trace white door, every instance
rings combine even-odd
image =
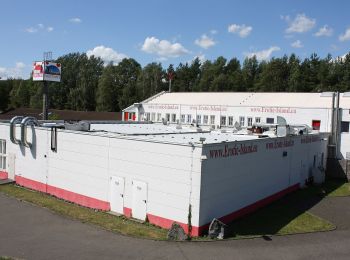
[[[138,219],[145,221],[146,220],[147,206],[147,183],[138,181],[133,181],[132,192],[133,190],[132,199],[132,217]]]
[[[116,213],[123,214],[124,200],[124,178],[115,176],[112,176],[110,180],[110,203],[111,211]]]
[[[8,171],[8,178],[12,180],[16,179],[15,178],[15,161],[16,155],[13,153],[9,153],[8,158],[8,163],[7,167]]]

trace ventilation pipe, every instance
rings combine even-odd
[[[39,123],[37,119],[33,117],[25,117],[21,122],[21,143],[25,146],[30,148],[32,147],[32,143],[28,142],[27,137],[27,126],[30,125],[32,126],[33,125],[39,126]]]
[[[10,139],[12,143],[16,144],[20,144],[22,140],[16,139],[15,134],[16,136],[16,124],[18,124],[22,121],[23,117],[24,116],[16,116],[12,118],[10,122]]]

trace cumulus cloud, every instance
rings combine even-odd
[[[127,58],[128,58],[125,54],[119,53],[114,50],[111,48],[100,45],[102,46],[97,46],[91,50],[88,50],[86,54],[87,54],[88,57],[92,56],[99,57],[104,61],[105,65],[106,65],[112,62],[114,64],[115,64],[119,63],[122,59]]]
[[[77,23],[75,24],[80,23],[83,21],[80,19],[81,18],[76,17],[69,19],[69,22],[73,23]]]
[[[154,54],[158,55],[162,59],[178,57],[189,53],[190,52],[179,43],[172,43],[166,40],[160,40],[154,37],[147,37],[144,42],[141,48],[141,50],[147,53]]]
[[[50,26],[46,27],[45,28],[44,24],[40,23],[35,26],[32,26],[25,29],[26,32],[29,33],[36,33],[40,31],[43,31],[52,32],[54,28]]]
[[[281,50],[279,49],[281,48],[277,46],[273,46],[269,48],[264,50],[253,52],[248,52],[244,53],[245,56],[249,58],[253,57],[254,55],[257,59],[258,60],[266,60],[270,58],[273,52]]]
[[[196,39],[195,42],[195,44],[205,49],[207,49],[215,45],[217,43],[213,40],[214,39],[209,37],[205,34],[203,34],[200,39]]]
[[[350,40],[350,27],[348,28],[347,28],[345,32],[339,36],[339,40],[341,41],[345,41]]]
[[[293,19],[292,19],[288,16],[281,16],[281,19],[285,20],[289,25],[290,26],[286,29],[286,33],[303,33],[311,30],[316,24],[316,19],[310,18],[308,17],[304,14],[297,14],[295,18]]]
[[[291,46],[294,48],[302,48],[303,46],[300,40],[296,40],[295,42],[291,43]]]
[[[251,26],[247,26],[244,24],[240,25],[234,24],[232,24],[228,26],[228,32],[231,33],[237,34],[242,38],[244,38],[248,36],[251,32],[253,28]]]
[[[328,36],[328,37],[332,35],[333,33],[333,29],[327,25],[322,26],[324,27],[319,28],[319,29],[314,35],[314,36],[319,37],[324,36]]]
[[[4,79],[11,78],[24,78],[23,73],[24,75],[24,70],[26,67],[26,65],[22,62],[16,62],[14,67],[0,67],[0,78]]]

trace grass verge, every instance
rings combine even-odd
[[[324,185],[312,187],[295,192],[243,218],[229,224],[229,238],[243,238],[270,235],[281,235],[332,230],[336,227],[331,223],[323,219],[308,212],[309,208],[317,203],[325,196],[343,196],[350,195],[348,183],[336,181],[327,181]],[[122,216],[114,216],[105,212],[97,211],[76,205],[56,198],[46,194],[30,190],[14,185],[0,185],[0,192],[7,194],[9,196],[35,204],[39,206],[47,208],[58,214],[87,223],[99,226],[107,230],[131,236],[159,240],[166,240],[167,230],[148,224],[144,224],[138,223]],[[204,240],[208,238],[205,237],[197,239]]]

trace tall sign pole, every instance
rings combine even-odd
[[[43,59],[43,61],[34,62],[33,67],[33,81],[42,81],[43,83],[43,98],[42,119],[44,120],[48,120],[49,95],[48,86],[48,81],[59,82],[60,82],[61,78],[61,64],[56,62],[52,61],[52,52],[44,52]]]
[[[172,81],[174,77],[174,74],[171,70],[168,74],[169,88],[169,92],[171,92]]]
[[[44,120],[48,120],[48,83],[45,79],[45,77],[44,76],[43,85],[43,104],[42,119]],[[43,67],[44,73],[46,70],[46,61],[51,61],[52,59],[52,52],[44,52],[43,57],[44,62],[43,63]]]

